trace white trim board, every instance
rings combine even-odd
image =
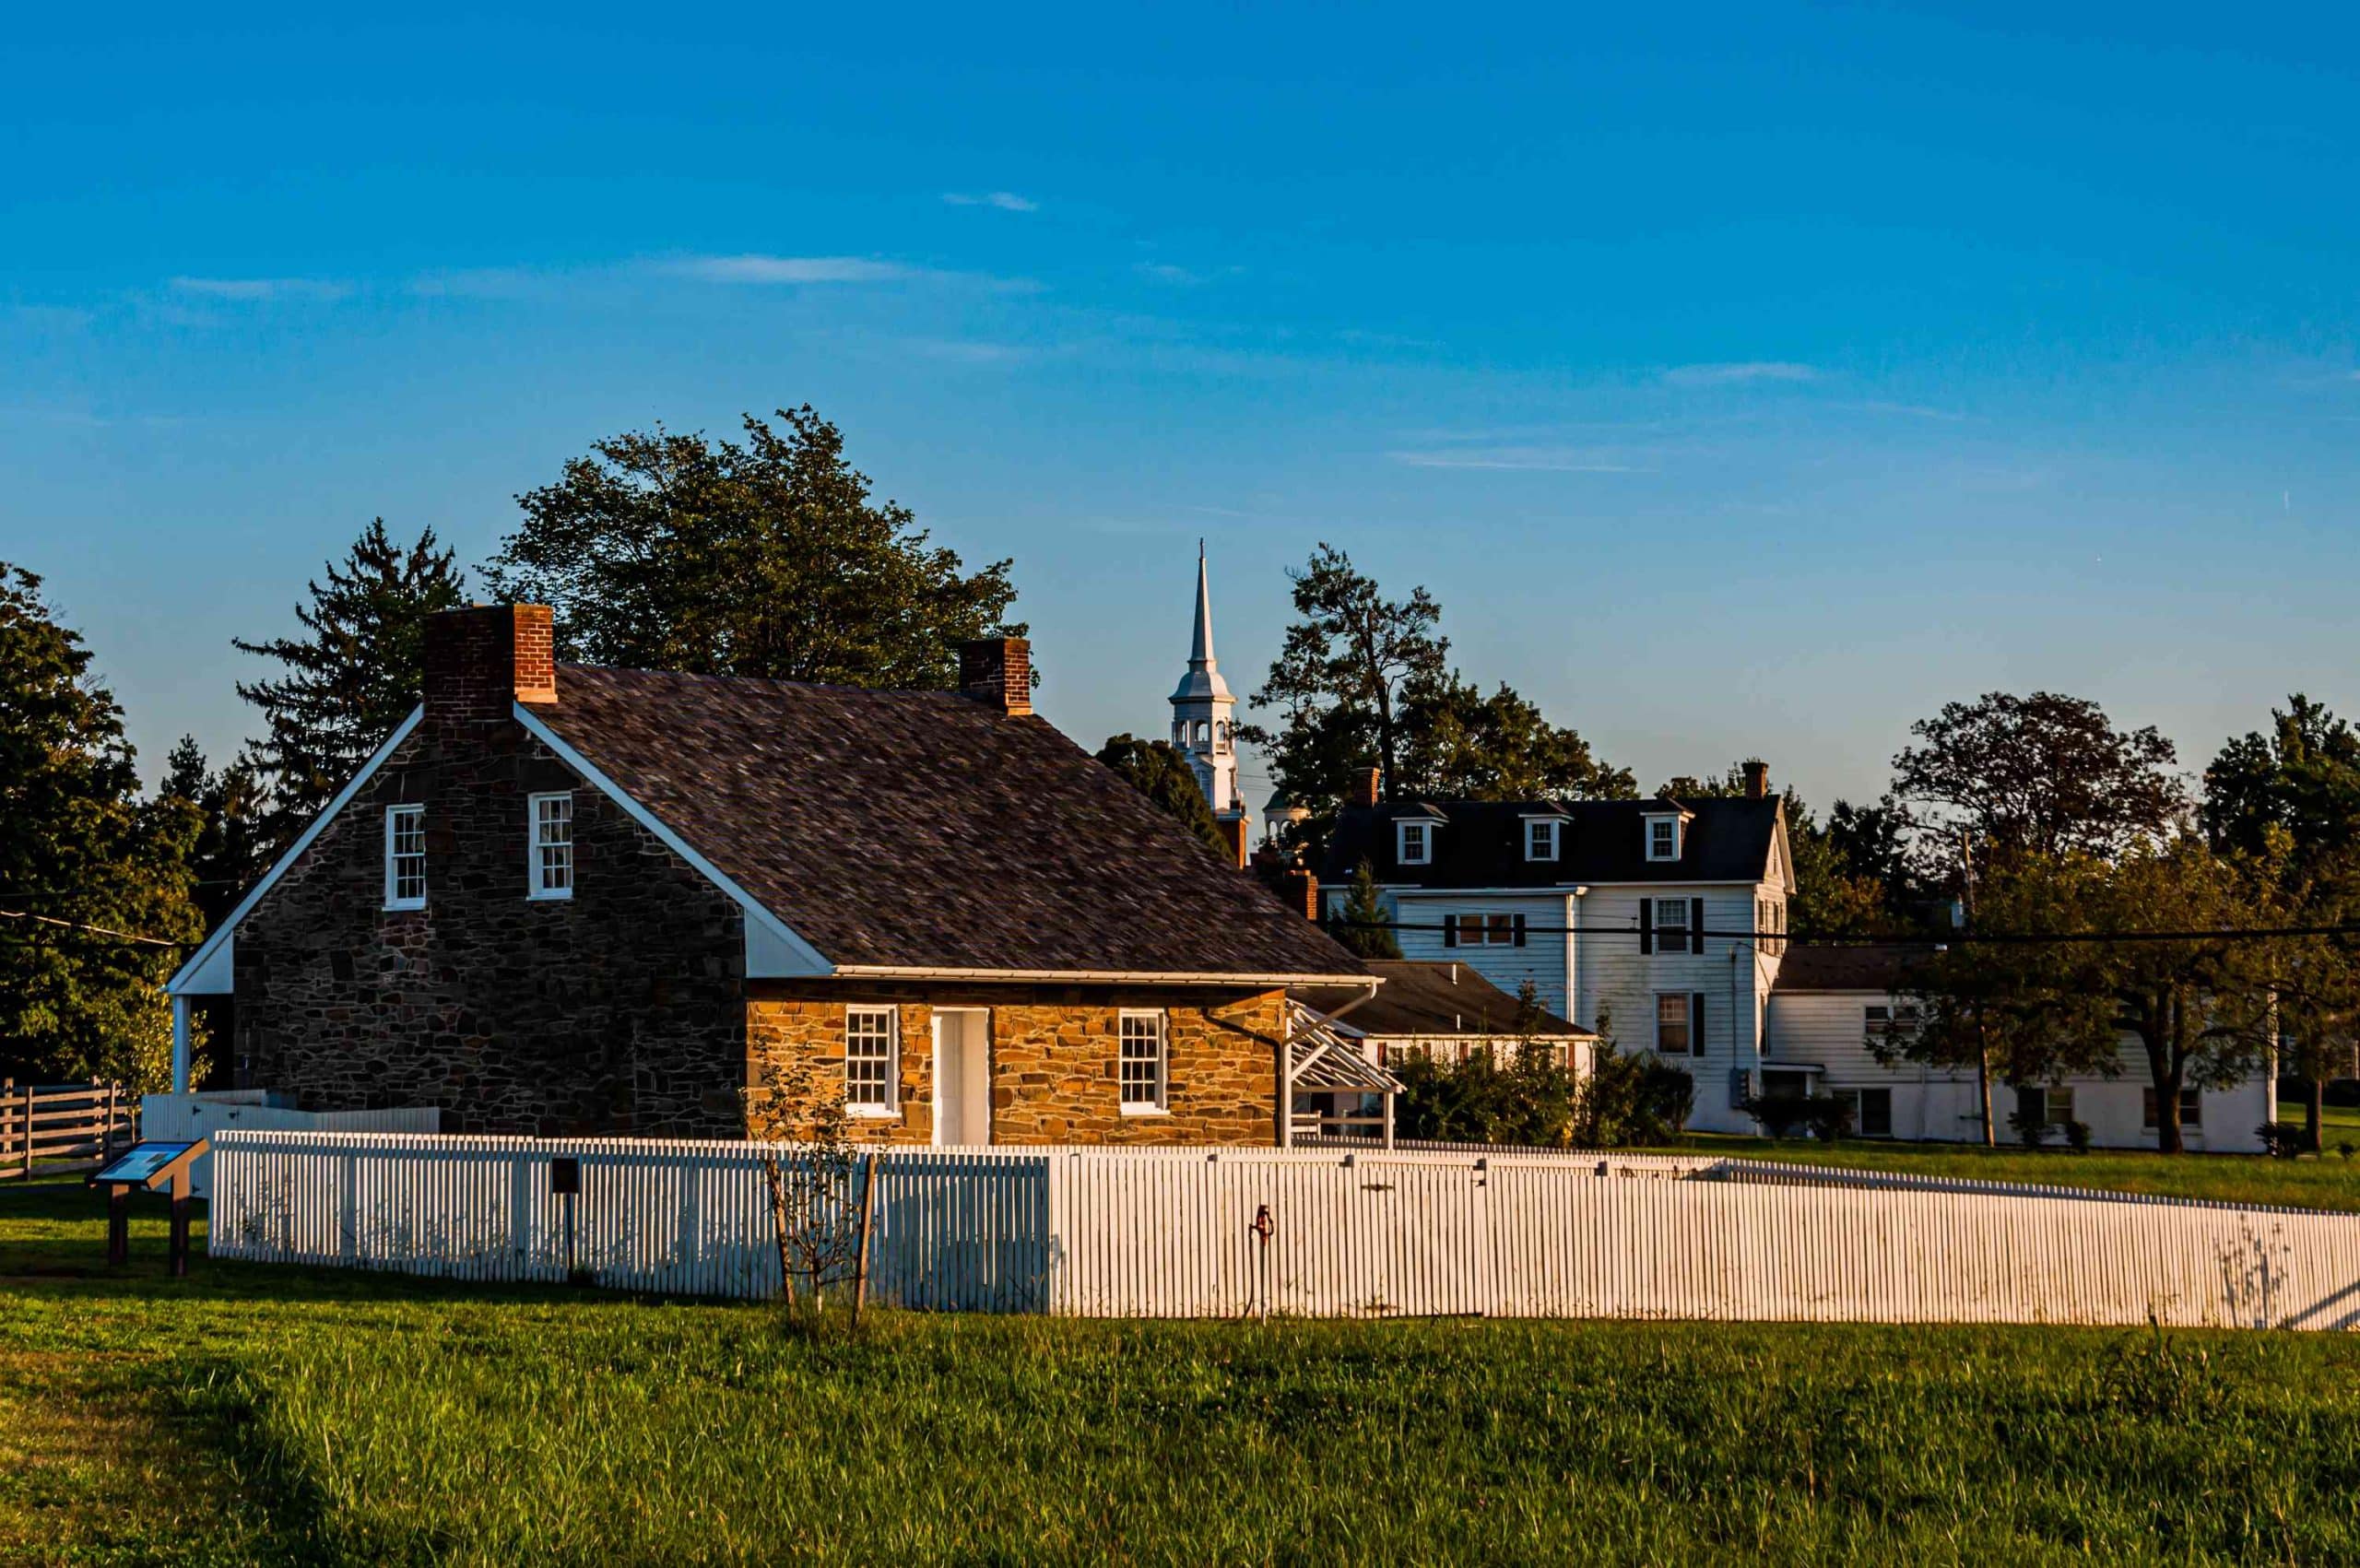
[[[278,881],[422,721],[423,705],[413,709],[348,782],[242,900],[227,918],[165,984],[168,995],[227,995],[234,990],[232,934],[266,892]]]
[[[746,979],[805,978],[826,976],[838,972],[819,951],[685,841],[678,833],[601,771],[523,703],[513,704],[513,716],[525,730],[742,908],[744,915]]]

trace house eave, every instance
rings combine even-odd
[[[829,978],[985,984],[1144,984],[1264,990],[1300,986],[1354,988],[1374,994],[1384,983],[1381,977],[1353,974],[1257,973],[1118,970],[1064,970],[926,966],[837,964]]]

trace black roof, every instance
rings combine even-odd
[[[1446,961],[1368,960],[1364,967],[1386,981],[1375,997],[1342,1017],[1334,1027],[1344,1032],[1375,1038],[1517,1033],[1518,999],[1464,964]],[[1321,1012],[1344,1005],[1359,993],[1341,989],[1296,988],[1290,994]],[[1543,1037],[1591,1037],[1591,1032],[1543,1010],[1530,1027],[1533,1034]]]
[[[870,690],[763,679],[560,666],[556,702],[534,707],[534,714],[833,964],[1015,971],[1349,976],[1366,973],[1357,960],[1045,722],[950,693]]]
[[[1907,991],[1914,974],[1929,960],[1929,949],[1900,944],[1868,944],[1856,946],[1791,948],[1782,958],[1774,991],[1863,991],[1891,993]]]
[[[1320,877],[1326,885],[1346,882],[1366,858],[1382,882],[1423,887],[1545,887],[1581,882],[1750,882],[1764,880],[1781,809],[1779,798],[1736,796],[1673,803],[1663,800],[1584,802],[1508,801],[1410,798],[1344,809],[1331,833]],[[1675,810],[1689,812],[1677,860],[1651,861],[1646,858],[1644,817]],[[1397,860],[1396,819],[1438,814],[1441,821],[1430,831],[1432,863],[1404,866]],[[1536,815],[1564,818],[1557,860],[1535,862],[1525,859],[1525,820]]]

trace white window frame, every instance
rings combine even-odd
[[[1428,865],[1432,863],[1433,834],[1434,824],[1425,819],[1397,821],[1397,861],[1402,865]],[[1410,837],[1413,830],[1417,835],[1417,854],[1410,854]]]
[[[898,1114],[901,1068],[901,1035],[899,1008],[891,1006],[853,1004],[845,1008],[844,1091],[847,1114],[854,1117],[890,1118]],[[855,1078],[856,1062],[867,1066],[881,1061],[885,1069],[881,1100],[856,1097],[856,1090],[867,1091]],[[885,1021],[882,1055],[865,1050],[856,1055],[855,1043],[874,1042],[878,1037],[869,1028],[880,1016]]]
[[[1525,858],[1528,862],[1555,862],[1560,858],[1562,821],[1548,817],[1526,819]]]
[[[1117,1084],[1120,1114],[1128,1116],[1169,1114],[1169,1062],[1170,1036],[1168,1014],[1162,1009],[1119,1009],[1117,1020]],[[1132,1066],[1140,1062],[1152,1067],[1151,1094],[1147,1098],[1134,1097]],[[1134,1043],[1152,1043],[1152,1056],[1133,1054]],[[1134,1026],[1146,1026],[1144,1033],[1135,1036]]]
[[[534,793],[527,797],[527,897],[534,901],[565,901],[573,897],[575,872],[573,825],[573,795],[571,790]],[[561,843],[552,843],[543,838],[544,820],[542,811],[544,804],[560,802],[565,807],[561,819],[564,835]],[[551,886],[548,875],[557,863],[547,857],[549,851],[561,851],[562,885]]]
[[[428,887],[423,822],[425,808],[422,803],[389,805],[385,812],[384,834],[384,908],[390,911],[424,909],[427,905]],[[418,892],[410,896],[401,895],[402,861],[416,860]],[[412,852],[399,849],[404,824],[414,824],[417,847]]]
[[[1682,819],[1676,813],[1656,813],[1645,816],[1646,845],[1646,859],[1651,863],[1664,863],[1676,861],[1680,858],[1682,833]],[[1670,830],[1670,848],[1668,853],[1658,853],[1657,830],[1659,825],[1668,825]]]
[[[1694,1035],[1694,994],[1687,991],[1656,993],[1654,1021],[1655,1052],[1658,1055],[1692,1058],[1701,1055]],[[1690,1036],[1683,1047],[1676,1051],[1667,1049],[1663,1043],[1664,1022],[1664,1001],[1677,998],[1681,1015],[1681,1027],[1683,1033]]]
[[[1688,897],[1653,899],[1652,926],[1655,949],[1658,955],[1670,952],[1690,955],[1701,954],[1702,947],[1692,921],[1693,911]],[[1666,919],[1667,910],[1677,910],[1679,917],[1677,925]],[[1680,942],[1677,948],[1670,947],[1670,938],[1676,935]]]

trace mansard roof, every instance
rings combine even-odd
[[[557,672],[557,701],[532,706],[529,714],[838,969],[1257,977],[1364,976],[1359,961],[1046,723],[950,693],[872,690],[762,679],[565,666]]]
[[[1776,796],[1560,802],[1541,800],[1484,801],[1417,796],[1345,808],[1330,836],[1320,875],[1324,883],[1341,885],[1365,858],[1384,884],[1430,888],[1545,888],[1591,882],[1759,882],[1783,879],[1783,867],[1774,866],[1774,851],[1783,835],[1780,800]],[[1678,857],[1661,862],[1646,858],[1646,818],[1675,811],[1686,814]],[[1394,823],[1402,819],[1435,819],[1427,864],[1399,864]],[[1537,814],[1564,817],[1556,860],[1527,860],[1525,819]]]

